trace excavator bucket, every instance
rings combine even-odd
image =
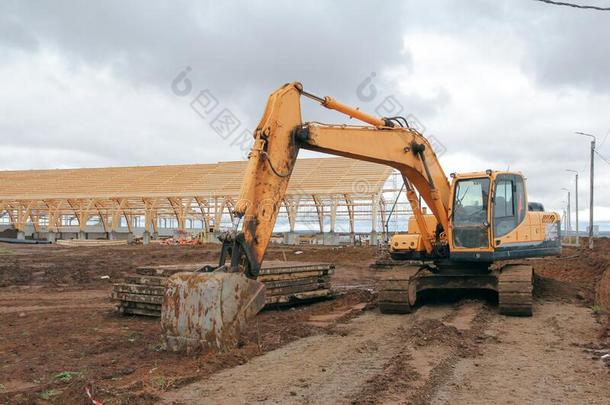
[[[248,278],[239,273],[210,272],[208,273],[178,273],[169,278],[162,307],[161,322],[163,333],[168,350],[186,352],[197,350],[216,350],[223,351],[235,346],[248,320],[256,315],[265,306],[265,287],[263,283]]]

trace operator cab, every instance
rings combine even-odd
[[[520,173],[494,172],[488,170],[488,172],[455,176],[453,188],[452,227],[452,241],[454,249],[470,250],[475,249],[492,249],[491,238],[495,239],[503,237],[515,229],[524,221],[527,211],[527,199],[523,177]]]
[[[447,248],[450,261],[489,263],[497,260],[560,254],[559,223],[557,214],[543,211],[541,204],[531,207],[528,202],[524,177],[520,173],[508,172],[498,172],[489,170],[484,172],[452,174],[451,197],[449,211],[449,229],[446,235]],[[405,260],[433,260],[447,258],[446,251],[436,250],[431,255],[426,253],[419,228],[414,217],[410,217],[407,234],[394,235],[390,241],[389,249],[393,258]],[[424,218],[427,230],[439,229],[434,215],[427,214]]]

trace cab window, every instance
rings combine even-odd
[[[502,180],[496,182],[495,205],[494,218],[499,218],[514,217],[513,190],[514,184],[512,180]]]
[[[523,180],[521,176],[515,175],[499,175],[496,177],[494,193],[493,221],[494,237],[500,237],[507,234],[516,228],[518,224],[522,222],[525,217],[526,211],[526,200]]]
[[[487,225],[488,199],[490,183],[489,178],[477,178],[458,181],[455,187],[452,220],[454,245],[459,248],[481,248],[488,247],[488,232]]]

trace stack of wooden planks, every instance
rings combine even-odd
[[[287,305],[306,302],[332,296],[330,277],[334,272],[334,265],[317,263],[283,262],[265,262],[257,279],[266,285],[266,306]],[[128,276],[125,283],[115,284],[112,293],[112,298],[118,303],[117,307],[120,313],[133,315],[160,316],[166,280],[173,274],[180,272],[196,271],[205,265],[205,263],[185,264],[145,266],[136,269],[136,274]]]
[[[127,276],[125,283],[115,284],[111,295],[112,299],[118,302],[117,308],[120,313],[124,314],[154,316],[160,317],[161,313],[161,307],[165,290],[165,283],[168,277],[178,272],[183,272],[194,271],[202,267],[202,265],[196,264],[179,264],[177,265],[167,265],[143,266],[136,269],[136,274]]]
[[[85,240],[78,239],[74,239],[64,240],[60,239],[55,242],[58,245],[73,247],[88,247],[111,246],[120,246],[129,244],[127,240],[111,240],[83,239]]]
[[[334,265],[318,263],[269,262],[264,264],[260,271],[257,279],[265,284],[266,288],[266,302],[267,306],[274,304],[287,304],[300,302],[327,297],[332,294],[330,278],[334,271]]]

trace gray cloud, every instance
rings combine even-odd
[[[188,99],[175,96],[170,89],[171,80],[188,65],[194,91],[207,88],[238,116],[246,129],[255,125],[269,92],[286,82],[300,79],[310,91],[334,97],[372,112],[383,96],[394,95],[403,104],[405,114],[414,114],[447,148],[447,171],[458,171],[475,162],[486,168],[523,170],[529,178],[530,192],[554,207],[562,206],[560,188],[570,184],[564,168],[582,169],[585,185],[587,142],[573,135],[574,130],[590,131],[603,136],[610,126],[606,116],[610,105],[609,14],[553,7],[532,1],[440,0],[379,3],[372,1],[316,1],[296,3],[278,1],[204,2],[186,1],[146,2],[7,1],[0,4],[0,108],[6,113],[0,116],[3,168],[147,164],[217,161],[242,158],[241,150],[222,140],[189,108]],[[357,97],[356,88],[372,72],[376,73],[375,85],[381,97],[368,103]],[[609,169],[600,161],[599,205],[610,208],[610,186],[604,188]],[[346,120],[305,103],[304,118],[332,122]]]
[[[110,66],[115,74],[134,83],[155,85],[167,90],[169,81],[185,66],[192,66],[194,81],[204,86],[211,87],[222,96],[243,98],[246,93],[259,98],[283,82],[301,80],[333,93],[345,93],[366,74],[384,65],[408,62],[408,55],[401,55],[401,38],[404,10],[400,4],[372,10],[370,1],[344,1],[334,2],[313,1],[303,3],[296,9],[288,2],[277,1],[220,3],[216,2],[128,2],[114,1],[87,3],[68,1],[48,3],[42,2],[19,2],[5,3],[1,12],[22,18],[15,24],[22,36],[32,38],[45,45],[56,47],[74,64],[84,63],[99,66]],[[8,46],[23,46],[8,37]]]

